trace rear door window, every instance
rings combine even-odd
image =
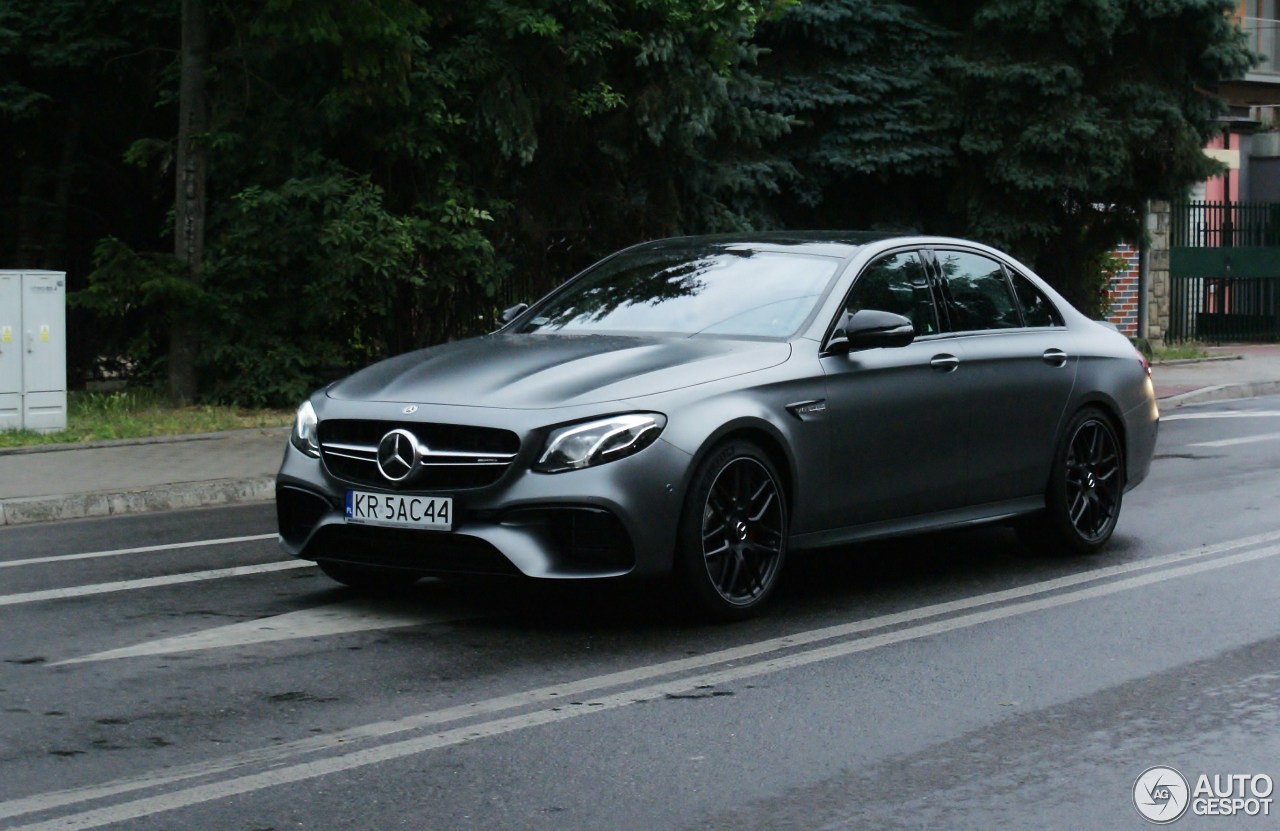
[[[936,255],[940,268],[952,330],[957,331],[971,331],[1022,327],[1023,322],[1002,265],[994,259],[971,252],[952,250],[937,250]]]

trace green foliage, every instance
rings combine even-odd
[[[1087,311],[1096,306],[1099,257],[1124,235],[1132,235],[1144,200],[1177,195],[1212,169],[1200,150],[1220,105],[1201,91],[1243,71],[1250,59],[1219,0],[716,0],[233,0],[209,6],[209,196],[204,271],[188,282],[171,256],[178,33],[176,4],[162,0],[13,0],[0,7],[0,149],[21,174],[0,184],[0,254],[8,263],[67,268],[86,327],[73,330],[73,353],[84,366],[115,356],[142,379],[162,371],[170,323],[192,327],[198,336],[201,391],[207,400],[289,404],[332,374],[383,356],[489,329],[496,308],[536,297],[606,252],[649,237],[757,227],[905,227],[968,234],[1005,246],[1034,264]]]
[[[1128,265],[1126,261],[1110,249],[1096,255],[1092,268],[1085,274],[1084,296],[1088,298],[1097,318],[1104,319],[1111,315],[1112,305],[1110,289],[1116,278],[1127,270]]]
[[[769,147],[787,187],[764,198],[780,225],[909,228],[971,236],[1008,248],[1035,266],[1086,312],[1097,313],[1100,295],[1093,285],[1100,258],[1122,240],[1136,238],[1145,201],[1177,196],[1215,170],[1201,150],[1221,111],[1221,102],[1203,91],[1244,72],[1254,60],[1228,17],[1233,5],[1222,0],[1066,0],[1051,3],[1038,0],[812,0],[761,26],[757,42],[767,50],[746,100],[792,119],[791,133]]]
[[[919,177],[934,176],[950,167],[956,151],[950,132],[949,94],[938,75],[951,40],[950,34],[921,16],[909,3],[854,0],[815,0],[789,9],[778,21],[761,26],[759,43],[770,52],[760,63],[761,86],[753,95],[765,107],[792,120],[793,130],[775,146],[780,156],[796,172],[779,202],[783,223],[831,227],[863,227],[920,221],[920,206],[911,183]]]
[[[760,3],[709,4],[679,0],[577,3],[547,1],[522,5],[525,14],[556,25],[523,25],[509,6],[453,20],[448,43],[438,47],[448,64],[469,66],[475,91],[465,128],[473,146],[460,170],[482,192],[497,195],[510,210],[494,211],[502,230],[494,239],[498,256],[511,264],[515,280],[504,292],[504,300],[533,299],[600,255],[643,238],[745,226],[757,203],[740,197],[769,175],[757,151],[763,139],[785,131],[786,119],[743,103],[734,92],[750,79],[746,70],[757,51],[748,42],[755,24],[773,9]]]
[[[1144,201],[1177,196],[1215,170],[1201,150],[1223,108],[1220,101],[1204,93],[1222,79],[1240,76],[1254,61],[1229,18],[1235,4],[1221,0],[1172,0],[1156,3],[1127,0],[1064,0],[1052,3],[1017,0],[972,1],[920,0],[918,8],[956,33],[956,48],[945,66],[957,121],[958,153],[956,168],[947,181],[948,208],[957,228],[1018,252],[1087,312],[1097,311],[1086,289],[1095,260],[1122,239],[1138,236]]]
[[[116,163],[126,146],[154,125],[154,87],[159,67],[171,60],[155,46],[169,39],[177,20],[176,4],[164,0],[8,0],[0,4],[0,159],[5,159],[0,187],[0,262],[7,266],[67,269],[71,288],[82,288],[97,239],[109,235],[132,241],[153,239],[160,223],[149,207],[149,175],[120,169]]]
[[[209,252],[205,283],[211,287],[202,328],[201,366],[212,398],[258,405],[300,399],[319,378],[416,345],[414,331],[432,307],[447,304],[468,276],[496,278],[491,251],[479,228],[487,219],[485,212],[447,201],[426,215],[401,215],[388,210],[383,191],[366,178],[335,169],[327,174],[287,181],[271,191],[255,185],[235,195],[220,222],[222,232]]]
[[[204,300],[204,293],[186,279],[180,262],[170,254],[135,251],[115,237],[104,237],[94,249],[94,268],[87,288],[69,296],[69,306],[91,311],[104,319],[114,321],[116,337],[110,340],[122,350],[123,363],[136,381],[150,382],[157,376],[171,324],[176,320],[188,321]]]

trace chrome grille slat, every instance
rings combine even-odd
[[[366,453],[372,456],[376,456],[377,450],[377,446],[357,445],[332,442],[328,443],[323,443],[321,447],[349,451]]]
[[[424,465],[435,464],[447,465],[452,464],[509,464],[516,454],[475,454],[439,451],[427,451],[421,453]],[[428,461],[431,459],[460,459],[456,462],[442,461],[436,462]]]
[[[325,420],[319,426],[322,457],[331,475],[348,482],[386,488],[400,488],[412,490],[457,490],[487,486],[500,478],[518,454],[519,439],[513,432],[499,429],[425,423],[349,420]],[[414,472],[400,482],[392,482],[383,477],[377,465],[378,442],[386,433],[396,429],[409,431],[417,439],[420,458]]]
[[[469,467],[506,466],[510,465],[510,459],[492,459],[487,457],[482,459],[481,458],[455,461],[432,461],[428,459],[424,459],[419,462],[419,467]],[[359,456],[348,453],[342,453],[322,445],[322,451],[331,456],[372,464],[376,464],[376,454],[371,454],[367,456]]]
[[[341,453],[326,447],[322,446],[322,452],[332,456],[357,461],[364,462],[372,464],[376,463],[376,455],[364,456],[358,456],[346,453]]]
[[[449,451],[425,450],[419,448],[420,454],[423,458],[422,465],[508,465],[516,454],[480,454]],[[375,462],[378,448],[336,443],[321,444],[322,450],[336,456],[363,461]],[[458,461],[444,461],[447,459],[457,459]],[[360,453],[365,455],[351,455],[355,453]],[[433,459],[439,459],[442,461],[429,461]]]

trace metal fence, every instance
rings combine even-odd
[[[1225,202],[1215,201],[1190,201],[1173,204],[1171,213],[1170,246],[1175,247],[1259,247],[1280,246],[1280,203]]]
[[[1202,277],[1171,275],[1170,322],[1165,339],[1171,341],[1198,341],[1206,343],[1280,341],[1280,275],[1272,277]]]
[[[1280,341],[1280,203],[1188,201],[1172,205],[1170,224],[1170,318],[1165,339],[1172,341],[1194,340],[1212,343],[1235,341]]]

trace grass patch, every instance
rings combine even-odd
[[[204,405],[177,407],[170,405],[162,394],[148,390],[124,390],[113,392],[69,392],[68,397],[68,426],[65,432],[43,434],[29,431],[0,432],[0,448],[33,445],[87,442],[209,432],[246,428],[286,426],[292,422],[293,410],[255,409]]]
[[[1171,344],[1160,341],[1153,342],[1142,338],[1130,338],[1134,345],[1149,361],[1154,362],[1195,359],[1213,357],[1215,353],[1208,351],[1204,345],[1193,341]]]
[[[1213,353],[1208,352],[1202,345],[1194,342],[1176,344],[1153,344],[1153,353],[1152,360],[1157,361],[1184,360],[1211,357]]]

